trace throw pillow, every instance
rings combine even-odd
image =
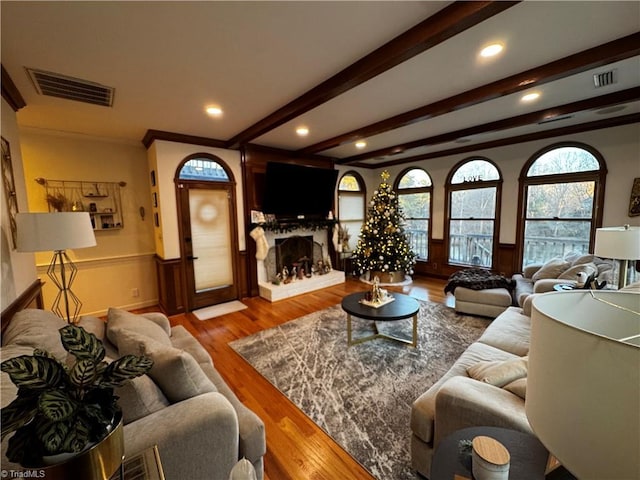
[[[534,282],[543,279],[556,278],[570,267],[570,263],[560,258],[554,258],[545,263],[537,272],[532,275],[532,279]]]
[[[107,318],[107,330],[106,328],[107,338],[120,350],[119,338],[122,332],[134,332],[152,339],[166,346],[171,346],[171,342],[169,335],[165,329],[154,321],[141,315],[134,314],[130,312],[112,307],[108,309]]]
[[[525,377],[514,381],[509,383],[502,388],[516,395],[524,400],[526,397],[527,378]]]
[[[569,268],[559,275],[557,278],[561,279],[572,280],[577,280],[577,275],[579,272],[583,272],[587,274],[587,276],[594,274],[597,274],[598,270],[594,263],[585,263],[576,265]]]
[[[119,397],[118,403],[122,410],[123,416],[123,421],[125,425],[162,409],[168,406],[169,402],[161,390],[148,375],[142,375],[126,382],[121,386],[115,389],[115,394]]]
[[[482,361],[468,368],[467,373],[472,378],[498,387],[502,387],[516,380],[527,376],[528,362],[528,357],[524,356],[504,361]]]
[[[595,256],[592,254],[585,254],[571,260],[571,266],[584,265],[584,264],[593,263]],[[565,260],[569,260],[566,258],[565,256]]]
[[[244,458],[239,461],[236,464],[233,468],[230,473],[229,480],[256,480],[256,474],[255,469],[249,460]]]
[[[154,363],[148,374],[161,389],[170,402],[175,403],[205,393],[218,391],[215,386],[202,370],[195,359],[188,353],[172,346],[167,346],[150,338],[134,332],[125,331],[120,333],[119,342],[119,351],[121,355],[131,354],[136,355],[145,355],[152,359]]]
[[[46,350],[59,360],[64,360],[67,356],[67,352],[62,345],[60,338],[59,329],[67,325],[67,322],[50,311],[38,309],[29,308],[17,312],[2,335],[2,345],[8,345],[13,344],[32,348],[33,349],[38,348]]]

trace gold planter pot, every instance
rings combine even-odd
[[[44,478],[48,480],[67,480],[72,478],[87,480],[108,480],[120,467],[124,458],[124,443],[122,414],[117,417],[118,422],[116,426],[103,440],[86,450],[61,463],[40,468],[30,468],[31,471],[42,472],[38,478]]]

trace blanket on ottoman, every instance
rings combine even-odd
[[[513,280],[502,275],[493,273],[487,270],[478,268],[470,268],[456,272],[449,277],[448,282],[444,289],[445,293],[454,293],[457,286],[463,287],[474,290],[480,290],[492,288],[505,288],[511,291],[515,288],[516,282]]]

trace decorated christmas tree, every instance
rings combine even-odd
[[[404,231],[404,223],[405,217],[399,205],[398,197],[388,183],[389,175],[388,171],[382,171],[381,176],[381,182],[378,189],[374,192],[368,208],[366,220],[362,227],[359,237],[357,246],[352,257],[354,268],[360,274],[367,272],[374,274],[392,272],[402,272],[412,275],[416,257],[410,246],[408,239]]]

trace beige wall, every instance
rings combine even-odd
[[[149,171],[155,169],[159,201],[160,227],[155,230],[156,246],[156,251],[161,258],[168,259],[180,258],[180,244],[178,226],[177,201],[174,180],[179,166],[187,156],[198,153],[206,153],[216,156],[224,161],[232,172],[236,183],[237,220],[238,228],[238,247],[241,252],[246,248],[245,239],[243,189],[241,160],[239,151],[199,146],[167,141],[159,140],[153,142],[148,152],[148,165]]]
[[[83,303],[82,314],[104,314],[110,306],[131,309],[157,304],[158,297],[154,258],[153,222],[147,171],[146,151],[142,143],[127,143],[106,139],[31,129],[22,129],[20,133],[24,164],[29,211],[48,211],[45,188],[34,181],[39,177],[55,180],[126,182],[126,186],[121,189],[123,229],[107,231],[96,231],[97,246],[67,252],[79,269],[73,289]],[[39,276],[46,282],[46,268],[51,257],[51,252],[36,253]],[[49,308],[56,292],[50,281],[44,287],[45,308]],[[146,211],[143,219],[140,213],[140,206]]]
[[[504,180],[502,190],[502,210],[500,216],[500,243],[512,244],[516,242],[518,187],[518,181],[522,168],[531,156],[542,148],[563,141],[573,141],[587,144],[599,151],[604,157],[608,170],[603,217],[603,226],[622,225],[626,223],[633,225],[640,225],[640,217],[628,217],[627,213],[632,185],[634,177],[640,177],[640,125],[634,124],[571,135],[473,152],[473,156],[484,156],[497,164]],[[415,165],[424,168],[431,176],[433,183],[433,205],[432,234],[434,239],[443,239],[445,216],[445,184],[447,176],[455,164],[471,156],[471,154],[460,154],[416,163]],[[367,183],[368,199],[380,183],[379,170],[372,181]],[[406,164],[389,168],[392,182],[398,173],[412,165]]]
[[[18,253],[13,246],[7,207],[5,198],[4,181],[0,202],[1,218],[1,245],[0,258],[2,266],[2,276],[0,281],[1,289],[1,309],[3,310],[37,279],[33,253]],[[23,168],[19,133],[15,113],[8,103],[2,98],[1,115],[1,133],[3,138],[9,142],[10,147],[19,212],[27,211],[27,198]]]

